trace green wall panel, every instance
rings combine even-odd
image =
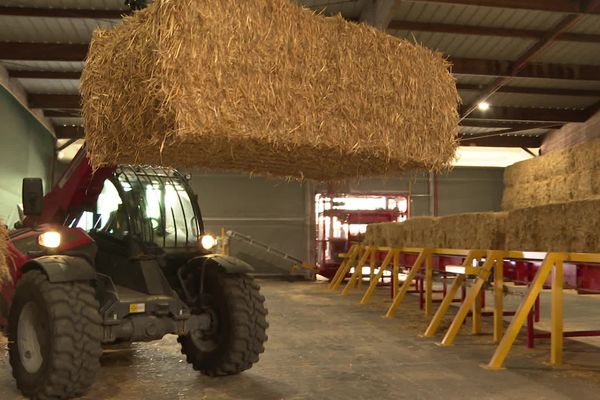
[[[46,190],[51,183],[50,179],[53,160],[54,139],[44,126],[36,119],[4,88],[0,86],[0,136],[1,140],[0,149],[0,218],[6,221],[10,226],[18,219],[17,206],[21,201],[21,182],[23,177],[42,177]]]

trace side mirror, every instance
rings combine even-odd
[[[24,178],[22,185],[22,195],[23,213],[27,216],[40,216],[43,211],[43,183],[41,178]]]

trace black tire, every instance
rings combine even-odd
[[[178,338],[182,354],[186,355],[187,362],[193,365],[193,368],[208,376],[221,376],[237,374],[248,369],[259,360],[259,356],[264,350],[264,344],[267,340],[266,332],[268,325],[266,319],[267,311],[264,305],[264,297],[260,293],[260,287],[252,277],[242,274],[228,274],[216,268],[208,268],[204,278],[204,296],[192,307],[195,313],[210,311],[217,322],[209,332],[204,332],[202,338],[194,337],[192,333]]]
[[[29,271],[21,278],[16,289],[9,316],[9,357],[17,387],[27,397],[35,400],[68,399],[83,395],[90,389],[100,365],[102,330],[94,289],[86,283],[49,283],[45,274],[40,271]],[[23,350],[24,364],[19,347],[24,337],[31,336],[24,333],[19,338],[19,324],[24,318],[24,309],[31,320],[42,360],[38,368],[34,368],[29,364],[31,357],[29,350]]]

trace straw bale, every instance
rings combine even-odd
[[[386,223],[374,223],[369,225],[368,224],[363,243],[366,245],[381,246],[386,246],[386,239],[383,233],[383,229]]]
[[[579,252],[598,252],[600,248],[600,231],[598,227],[600,220],[598,212],[600,208],[600,200],[595,199],[540,206],[510,211],[507,221],[507,249],[512,250],[536,251]]]
[[[481,212],[479,213],[468,213],[451,215],[440,218],[438,228],[442,237],[440,247],[458,249],[504,249],[505,245],[505,221],[507,217],[507,212]]]
[[[8,242],[8,234],[6,226],[0,221],[0,288],[5,283],[11,280],[11,277],[8,266]]]
[[[88,155],[94,167],[123,163],[142,163],[235,170],[276,176],[328,180],[359,176],[396,174],[419,168],[435,170],[449,168],[457,146],[458,96],[448,63],[441,54],[407,41],[395,38],[364,24],[356,24],[337,17],[321,16],[288,0],[157,0],[116,27],[95,31],[82,77],[81,91]]]

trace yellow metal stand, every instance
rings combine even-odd
[[[403,300],[412,282],[415,278],[417,274],[422,267],[424,263],[428,263],[430,271],[431,269],[431,249],[422,249],[419,254],[417,259],[411,268],[408,274],[406,279],[403,283],[398,292],[394,297],[393,301],[385,315],[386,318],[391,318],[394,316],[397,309]],[[431,289],[429,294],[431,295]]]
[[[519,307],[490,361],[486,368],[494,370],[501,369],[506,358],[515,340],[535,302],[535,300],[540,293],[549,274],[554,269],[552,295],[552,349],[551,362],[557,366],[562,360],[562,319],[563,315],[562,304],[562,266],[563,260],[567,259],[567,254],[563,253],[548,253],[530,285],[525,297]]]
[[[559,257],[555,260],[554,269],[554,273],[552,278],[551,325],[551,365],[562,365],[563,351],[563,259]]]
[[[425,314],[429,316],[433,314],[433,301],[432,297],[433,289],[433,258],[431,252],[426,255],[425,262],[425,277],[424,281],[425,287]]]
[[[362,278],[362,268],[365,264],[371,255],[376,252],[377,247],[369,246],[365,248],[363,253],[355,267],[355,269],[347,283],[342,292],[343,295],[347,295],[352,287],[358,283]],[[349,271],[351,266],[349,264],[347,270]],[[341,284],[344,274],[339,282]],[[337,289],[338,285],[333,289]]]
[[[386,269],[387,269],[393,258],[394,264],[394,270],[398,261],[399,249],[390,249],[386,255],[380,267],[378,272],[371,280],[368,288],[360,301],[360,304],[367,304],[369,301],[379,282],[382,278]]]
[[[470,308],[472,309],[473,323],[472,333],[477,334],[481,333],[481,294],[483,287],[489,276],[495,264],[503,262],[504,252],[494,251],[489,251],[486,255],[486,259],[482,267],[478,267],[478,276],[460,307],[445,335],[440,344],[446,346],[452,345],[467,315]]]
[[[355,261],[363,247],[359,245],[352,245],[344,260],[336,272],[329,285],[328,288],[332,290],[336,290],[340,285],[346,275]]]
[[[443,299],[435,314],[423,336],[428,337],[434,337],[441,323],[458,291],[461,287],[465,280],[465,274],[461,274],[456,276],[452,285]],[[471,266],[474,260],[482,257],[486,252],[476,251],[470,251],[467,255],[463,263],[465,270]]]
[[[493,341],[496,345],[502,339],[504,319],[503,321],[504,311],[503,305],[504,301],[504,280],[503,261],[498,260],[494,267],[494,299]]]

